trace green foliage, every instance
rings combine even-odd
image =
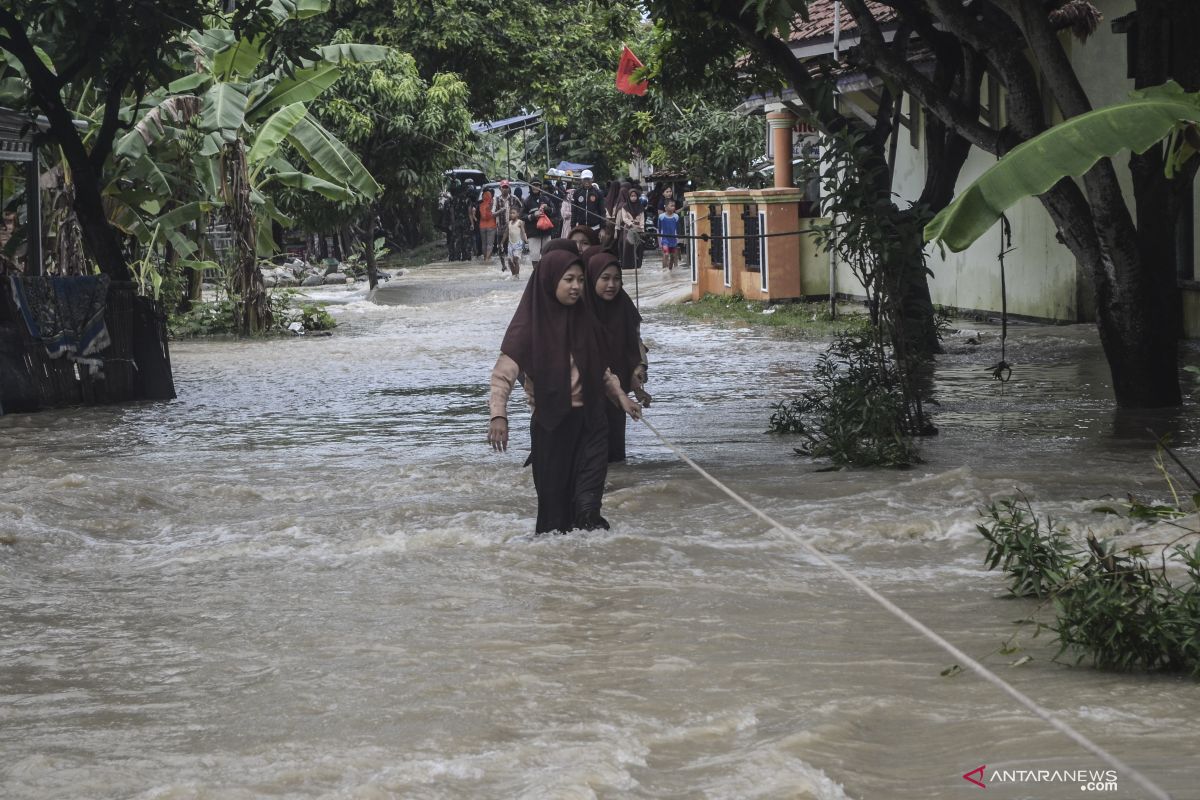
[[[1121,550],[1088,534],[1084,546],[1050,521],[1037,516],[1027,499],[995,502],[984,509],[988,522],[976,526],[990,544],[985,562],[990,570],[999,566],[1011,579],[1010,592],[1017,596],[1038,598],[1054,607],[1055,623],[1047,625],[1030,618],[1019,623],[1036,625],[1035,634],[1046,628],[1053,630],[1060,646],[1057,657],[1070,650],[1077,654],[1077,662],[1089,658],[1097,667],[1120,670],[1144,669],[1183,672],[1200,679],[1200,541],[1184,544],[1177,539],[1200,536],[1200,531],[1189,531],[1161,549],[1155,565],[1148,557],[1145,544]],[[1019,649],[1010,642],[1003,651],[1009,654]]]
[[[301,305],[297,319],[300,321],[305,331],[322,331],[331,330],[337,326],[337,322],[323,306],[309,303]]]
[[[637,29],[642,26],[640,5],[632,0],[565,0],[549,3],[538,0],[443,0],[433,3],[422,0],[396,0],[390,3],[376,3],[373,20],[377,20],[376,31],[388,42],[413,55],[423,77],[443,73],[456,73],[470,89],[469,108],[480,119],[503,117],[523,109],[544,108],[552,125],[562,122],[564,76],[590,74],[604,69],[611,84],[622,39],[632,41]],[[337,8],[344,8],[354,0],[339,0]]]
[[[667,104],[654,124],[650,162],[667,165],[684,172],[693,180],[698,188],[723,188],[731,183],[745,187],[761,180],[751,173],[751,166],[761,155],[763,147],[763,130],[760,118],[716,106],[698,97],[692,99],[691,105],[681,107],[673,103]]]
[[[168,320],[169,335],[174,339],[237,336],[240,331],[237,316],[240,310],[238,298],[227,296],[210,301],[193,303],[189,311],[172,313]],[[321,303],[303,302],[297,307],[292,305],[300,294],[293,289],[271,292],[268,299],[271,311],[272,325],[259,333],[268,336],[287,335],[292,322],[300,322],[306,332],[331,330],[337,326],[337,322]]]
[[[172,313],[168,319],[168,329],[170,337],[175,339],[220,336],[234,336],[238,334],[237,305],[234,299],[226,297],[215,301],[194,303],[188,311]]]
[[[820,356],[812,378],[814,387],[793,400],[775,404],[769,425],[772,432],[800,435],[804,442],[796,451],[804,455],[829,459],[837,466],[907,466],[920,461],[913,437],[916,421],[909,413],[894,363],[879,346],[876,336],[869,330],[840,333],[827,351]]]
[[[684,80],[677,76],[670,30],[659,25],[641,27],[627,43],[646,61],[647,94],[639,97],[622,94],[615,87],[613,76],[623,42],[611,41],[609,57],[590,70],[572,69],[563,77],[564,84],[553,100],[564,158],[598,165],[601,174],[621,174],[630,158],[643,157],[661,168],[686,172],[699,188],[722,188],[731,184],[747,186],[759,179],[749,171],[763,149],[762,119],[731,110],[749,93],[749,84],[739,78],[731,60],[739,49],[716,53],[706,49],[705,65],[727,65],[727,71],[705,72],[705,78]],[[597,109],[604,109],[602,124],[597,124]]]
[[[988,569],[995,569],[998,565],[1012,580],[1008,590],[1015,596],[1045,598],[1064,584],[1074,563],[1074,546],[1068,534],[1057,528],[1050,518],[1043,520],[1034,513],[1027,499],[1022,498],[1021,502],[1008,498],[985,508],[989,522],[976,524],[977,531],[990,543],[985,559]]]
[[[1022,198],[1042,194],[1065,176],[1081,176],[1098,161],[1127,149],[1139,154],[1170,136],[1166,168],[1168,177],[1196,153],[1196,123],[1200,123],[1200,93],[1188,93],[1173,81],[1163,85],[1133,92],[1131,99],[1067,119],[1008,152],[930,221],[923,232],[927,241],[939,241],[955,253],[967,248],[997,222],[1005,210]]]
[[[373,227],[375,208],[384,209],[409,240],[420,236],[421,228],[429,224],[426,218],[445,169],[455,166],[470,134],[470,115],[467,108],[468,88],[456,75],[439,74],[426,81],[419,74],[416,62],[410,54],[393,49],[384,61],[348,66],[337,91],[311,104],[314,112],[338,138],[344,141],[359,154],[368,170],[384,185],[384,192],[375,204],[336,202],[310,195],[287,194],[280,201],[302,226],[312,230],[333,230],[365,218],[367,227]],[[351,35],[343,30],[335,37],[338,41]]]
[[[866,291],[871,326],[858,334],[841,334],[819,360],[814,375],[815,388],[790,401],[775,404],[770,429],[804,436],[803,454],[829,458],[837,465],[876,466],[906,466],[919,460],[914,437],[933,431],[923,408],[925,388],[919,379],[927,363],[906,339],[901,266],[914,250],[920,226],[878,193],[888,167],[863,140],[864,134],[848,132],[828,138],[819,163],[809,166],[813,172],[824,176],[821,213],[831,221],[816,228],[818,242],[849,266]]]

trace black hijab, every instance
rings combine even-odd
[[[534,382],[535,402],[534,422],[546,431],[553,431],[571,410],[570,364],[572,356],[581,378],[586,408],[590,416],[603,413],[603,374],[609,360],[604,352],[598,322],[586,306],[587,290],[586,286],[579,302],[572,306],[564,306],[556,299],[556,288],[569,267],[583,264],[578,254],[563,248],[545,254],[531,277],[502,342],[501,351],[513,359]]]
[[[617,210],[626,209],[632,217],[636,218],[643,211],[640,201],[635,203],[629,200],[629,193],[632,191],[638,191],[640,197],[641,192],[640,188],[634,184],[626,182],[621,185],[620,194],[620,199],[617,205]]]
[[[589,308],[599,322],[604,335],[611,368],[626,390],[631,389],[630,378],[641,362],[640,338],[639,333],[641,317],[633,301],[623,287],[612,301],[605,300],[596,293],[596,283],[604,271],[611,265],[621,269],[617,256],[600,248],[588,248],[585,275],[586,285],[584,295]]]

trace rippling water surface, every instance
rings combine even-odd
[[[514,401],[514,450],[499,456],[486,450],[486,379],[520,286],[473,264],[410,271],[379,305],[352,291],[326,293],[342,326],[334,337],[256,342],[186,342],[172,346],[179,400],[169,403],[0,417],[0,796],[7,798],[934,798],[979,792],[960,777],[970,769],[1101,769],[1103,765],[972,675],[939,677],[951,660],[712,489],[637,426],[630,427],[631,462],[611,470],[605,509],[612,531],[534,538],[535,495],[523,462],[529,436]],[[1050,661],[1055,649],[1039,639],[1027,644],[1034,661],[1014,670],[996,650],[1031,605],[1004,599],[1002,580],[980,569],[984,548],[974,526],[981,503],[1022,490],[1040,507],[1110,534],[1113,521],[1088,515],[1097,498],[1133,491],[1165,499],[1146,428],[1173,432],[1185,459],[1198,456],[1195,401],[1174,415],[1117,416],[1092,328],[1014,326],[1006,353],[1015,377],[1002,387],[985,370],[1000,358],[997,326],[976,323],[952,337],[938,372],[940,436],[924,444],[925,463],[909,471],[822,472],[792,454],[793,442],[764,434],[769,404],[801,388],[822,345],[782,341],[762,332],[684,323],[648,310],[654,423],[701,463],[971,654],[1182,798],[1199,797],[1195,756],[1200,733],[1200,689],[1181,677],[1116,675]],[[1079,797],[1078,784],[988,785],[995,797]],[[651,302],[687,289],[685,274],[665,280],[652,268],[642,281]],[[1109,796],[1142,797],[1130,779]]]

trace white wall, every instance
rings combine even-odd
[[[1005,259],[1008,310],[1011,314],[1064,321],[1079,321],[1091,318],[1091,289],[1070,251],[1056,239],[1056,229],[1040,202],[1030,197],[1008,211],[1013,234],[1013,250]],[[999,312],[1001,305],[999,265],[1000,229],[999,223],[964,253],[942,255],[935,245],[928,248],[932,302],[958,308]],[[1134,84],[1127,76],[1125,36],[1112,33],[1111,22],[1133,10],[1133,0],[1095,0],[1105,17],[1096,32],[1085,44],[1068,36],[1067,50],[1095,107],[1126,99]],[[902,206],[918,199],[924,182],[925,158],[922,130],[921,147],[913,148],[908,129],[900,129],[894,187]],[[955,191],[960,191],[996,161],[993,156],[973,148],[961,174]],[[862,294],[862,289],[845,264],[837,264],[837,291],[848,294]],[[1113,159],[1132,213],[1132,190],[1127,153]],[[910,117],[910,99],[906,95],[904,114]],[[1200,206],[1200,185],[1196,190],[1198,210]],[[1200,253],[1200,240],[1195,250]]]

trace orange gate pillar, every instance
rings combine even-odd
[[[774,188],[793,188],[793,171],[792,167],[793,149],[793,129],[796,124],[796,117],[794,113],[787,109],[768,113],[767,120],[771,134],[774,159]]]

